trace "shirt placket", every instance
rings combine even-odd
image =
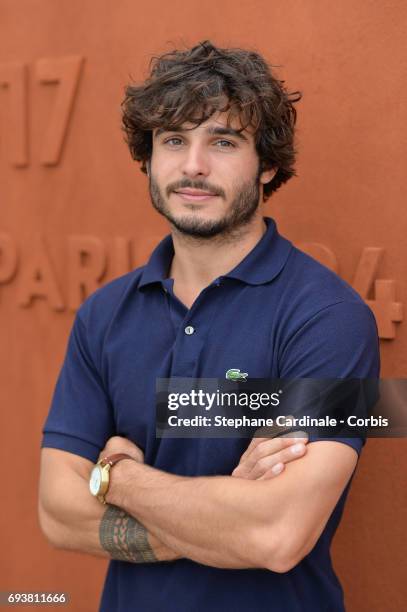
[[[200,356],[215,313],[221,302],[221,297],[218,292],[221,282],[217,279],[202,291],[189,310],[173,293],[173,279],[166,279],[162,286],[166,292],[169,306],[169,314],[174,325],[175,337],[170,377],[198,377],[200,362]]]

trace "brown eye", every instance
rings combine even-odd
[[[218,140],[216,143],[216,145],[220,146],[222,148],[226,148],[235,147],[234,143],[231,142],[226,140]]]

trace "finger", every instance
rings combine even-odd
[[[255,435],[250,443],[248,447],[241,457],[239,462],[246,460],[247,458],[258,445],[263,442],[277,437],[283,431],[289,428],[288,426],[279,426],[275,425],[271,427],[263,427],[256,430]],[[285,419],[291,420],[294,418],[293,415],[288,415]],[[264,436],[260,435],[264,433]]]
[[[268,439],[269,438],[255,437],[251,440],[251,441],[245,452],[244,452],[240,458],[239,462],[243,461],[251,454],[252,450],[262,442]]]
[[[284,472],[285,468],[285,466],[283,463],[279,463],[274,466],[270,469],[266,471],[263,475],[258,478],[257,480],[266,480],[268,479],[275,478],[279,475]]]
[[[256,480],[267,480],[272,478],[276,478],[279,475],[284,472],[285,468],[285,466],[283,463],[279,463],[274,466],[270,469],[265,471],[265,473]]]
[[[252,479],[256,479],[263,475],[266,470],[270,469],[275,465],[279,463],[286,464],[293,460],[302,456],[305,452],[305,445],[304,441],[298,441],[293,444],[292,443],[278,452],[266,455],[258,459],[254,465],[248,471],[247,466],[237,474],[241,477]]]
[[[306,452],[306,445],[303,443],[297,443],[284,449],[277,453],[261,458],[247,475],[247,479],[255,480],[261,477],[269,470],[270,470],[277,465],[281,464],[285,465],[303,456]]]
[[[246,476],[251,471],[258,461],[266,457],[275,455],[284,449],[299,442],[306,444],[308,442],[308,438],[305,432],[297,432],[296,437],[281,436],[277,438],[264,440],[259,444],[256,447],[246,459],[241,460],[232,475]]]
[[[269,439],[264,439],[262,438],[255,448],[253,448],[251,453],[245,457],[242,456],[238,465],[231,475],[243,477],[247,477],[258,461],[264,457],[272,455],[278,452],[286,445],[291,442],[283,438]]]

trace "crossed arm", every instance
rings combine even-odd
[[[103,506],[90,495],[88,487],[89,476],[93,465],[89,460],[75,454],[52,448],[43,448],[41,455],[41,468],[39,492],[39,516],[41,528],[50,542],[57,547],[72,550],[78,550],[92,554],[136,563],[173,560],[182,556],[166,546],[144,527],[142,523],[115,505]],[[286,464],[303,456],[306,451],[307,436],[300,432],[296,434],[288,434],[275,439],[255,437],[241,457],[232,475],[239,478],[256,479],[274,478],[283,472]],[[113,436],[107,442],[98,459],[119,452],[128,454],[142,464],[145,457],[141,450],[131,440],[118,436]]]
[[[58,547],[84,551],[93,554],[133,561],[169,560],[186,557],[201,563],[217,567],[238,568],[262,567],[282,573],[295,566],[314,546],[339,498],[351,476],[357,461],[357,452],[341,442],[321,441],[308,444],[306,455],[301,460],[288,463],[279,478],[253,478],[232,476],[184,477],[172,475],[135,461],[123,460],[112,470],[110,487],[106,499],[109,505],[104,507],[90,495],[87,484],[92,463],[71,455],[82,473],[76,483],[76,491],[70,491],[69,506],[61,484],[49,473],[51,462],[47,462],[48,473],[42,470],[40,489],[40,523],[48,539]],[[47,476],[61,489],[60,494],[54,489],[50,500],[45,492]],[[107,544],[116,537],[115,554]],[[42,449],[49,454],[64,453],[55,449]]]

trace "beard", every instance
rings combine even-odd
[[[149,189],[153,207],[162,215],[183,235],[199,239],[210,239],[216,237],[236,237],[245,226],[249,224],[258,209],[260,192],[259,185],[260,169],[253,180],[241,184],[236,191],[236,195],[230,205],[229,210],[218,220],[208,220],[202,219],[197,216],[185,216],[175,217],[171,212],[157,182],[150,174]],[[166,189],[167,198],[175,189],[187,188],[206,189],[224,198],[225,194],[221,188],[213,186],[201,180],[194,181],[187,179],[170,184]],[[192,202],[189,206],[191,210],[198,209]]]

